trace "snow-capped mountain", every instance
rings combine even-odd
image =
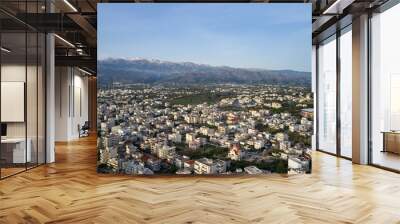
[[[254,69],[236,68],[225,66],[213,66],[202,64],[198,64],[190,62],[176,62],[164,61],[156,59],[132,58],[109,58],[98,61],[98,73],[100,85],[106,85],[115,81],[127,83],[147,83],[151,84],[164,83],[187,84],[202,84],[243,83],[252,84],[256,83],[277,84],[298,85],[307,86],[311,86],[311,74],[308,72],[304,72],[289,70],[276,70]]]

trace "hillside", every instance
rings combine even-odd
[[[275,70],[253,69],[236,68],[224,66],[213,66],[188,62],[180,63],[156,60],[140,59],[106,59],[98,61],[98,81],[101,86],[108,85],[114,82],[131,83],[164,84],[222,84],[226,83],[245,84],[279,84],[286,85],[311,86],[311,74],[308,72],[304,72],[289,70]]]

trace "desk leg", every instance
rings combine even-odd
[[[383,134],[383,150],[380,152],[386,152],[386,134],[385,133],[381,133]]]

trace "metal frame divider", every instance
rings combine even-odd
[[[368,13],[368,19],[367,24],[368,22],[367,28],[368,26],[367,37],[368,52],[367,55],[367,67],[368,65],[367,73],[368,91],[367,89],[368,94],[367,98],[367,106],[368,110],[367,112],[368,122],[367,126],[368,132],[368,157],[367,162],[369,165],[373,164],[372,137],[372,104],[371,99],[372,101],[371,94],[372,87],[371,82],[371,75],[372,67],[371,63],[372,49],[372,40],[371,25],[372,13],[370,10]]]
[[[2,72],[2,62],[1,64],[2,60],[2,53],[0,50],[0,124],[2,124],[1,119],[1,86],[2,74],[1,70]],[[2,147],[0,143],[0,181],[2,178],[2,168],[1,161]],[[0,48],[2,45],[2,35],[1,28],[2,23],[0,23]]]
[[[340,158],[341,156],[341,110],[340,106],[341,100],[340,88],[341,74],[341,67],[340,60],[341,62],[340,53],[340,43],[341,31],[338,27],[336,33],[336,153]]]
[[[25,85],[24,92],[25,90],[24,97],[24,112],[25,132],[25,172],[28,168],[27,164],[28,158],[27,151],[28,143],[27,139],[28,139],[27,135],[28,130],[27,113],[27,91],[28,71],[28,27],[26,23],[25,24]],[[27,0],[25,2],[25,21],[27,21],[27,4]]]
[[[44,142],[44,148],[43,152],[44,162],[39,164],[39,135],[39,101],[39,82],[38,84],[39,70],[38,68],[39,64],[39,32],[41,31],[35,29],[26,23],[24,23],[25,27],[25,78],[24,97],[25,95],[24,103],[25,137],[25,169],[3,177],[2,174],[2,168],[0,165],[0,180],[3,180],[7,178],[27,171],[27,170],[35,168],[47,163],[47,111],[47,81],[46,81],[48,73],[47,68],[47,37],[48,33],[46,32],[43,33],[44,35],[42,44],[44,44],[44,55],[42,56],[44,60],[44,68],[42,69],[43,75],[42,81],[44,82],[44,97],[43,101],[44,109],[44,134],[43,138]],[[27,81],[28,67],[27,69],[28,61],[28,28],[35,30],[37,39],[36,42],[37,45],[36,48],[36,99],[37,109],[36,134],[37,145],[36,158],[37,158],[35,166],[29,167],[27,161],[28,157],[27,152],[28,143],[27,141],[28,137],[27,124]],[[27,0],[25,0],[25,21],[27,18]],[[39,11],[38,0],[36,0],[36,9],[38,13]],[[2,32],[0,32],[0,45],[2,45]],[[2,66],[2,57],[0,52],[0,69]],[[0,159],[2,150],[1,143],[0,145]],[[1,81],[1,68],[0,70],[0,83]],[[1,122],[1,113],[0,115],[0,124]],[[47,6],[45,10],[47,13]],[[1,91],[0,92],[0,99],[1,97]]]
[[[315,135],[316,150],[319,150],[319,109],[319,100],[318,102],[319,96],[319,55],[319,44],[316,45],[316,50],[315,55],[316,53],[315,61],[316,59],[315,66],[315,75],[316,73],[315,82],[316,80],[315,89],[315,106],[314,104],[315,110],[315,123],[316,121],[315,128],[316,128]]]

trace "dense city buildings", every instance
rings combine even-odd
[[[292,86],[236,84],[205,85],[155,85],[114,83],[110,86],[102,87],[98,90],[98,145],[99,149],[98,162],[98,172],[124,173],[133,175],[140,174],[258,174],[274,172],[281,173],[308,173],[311,169],[311,158],[307,153],[311,146],[311,136],[313,132],[312,111],[313,99],[309,88]]]

